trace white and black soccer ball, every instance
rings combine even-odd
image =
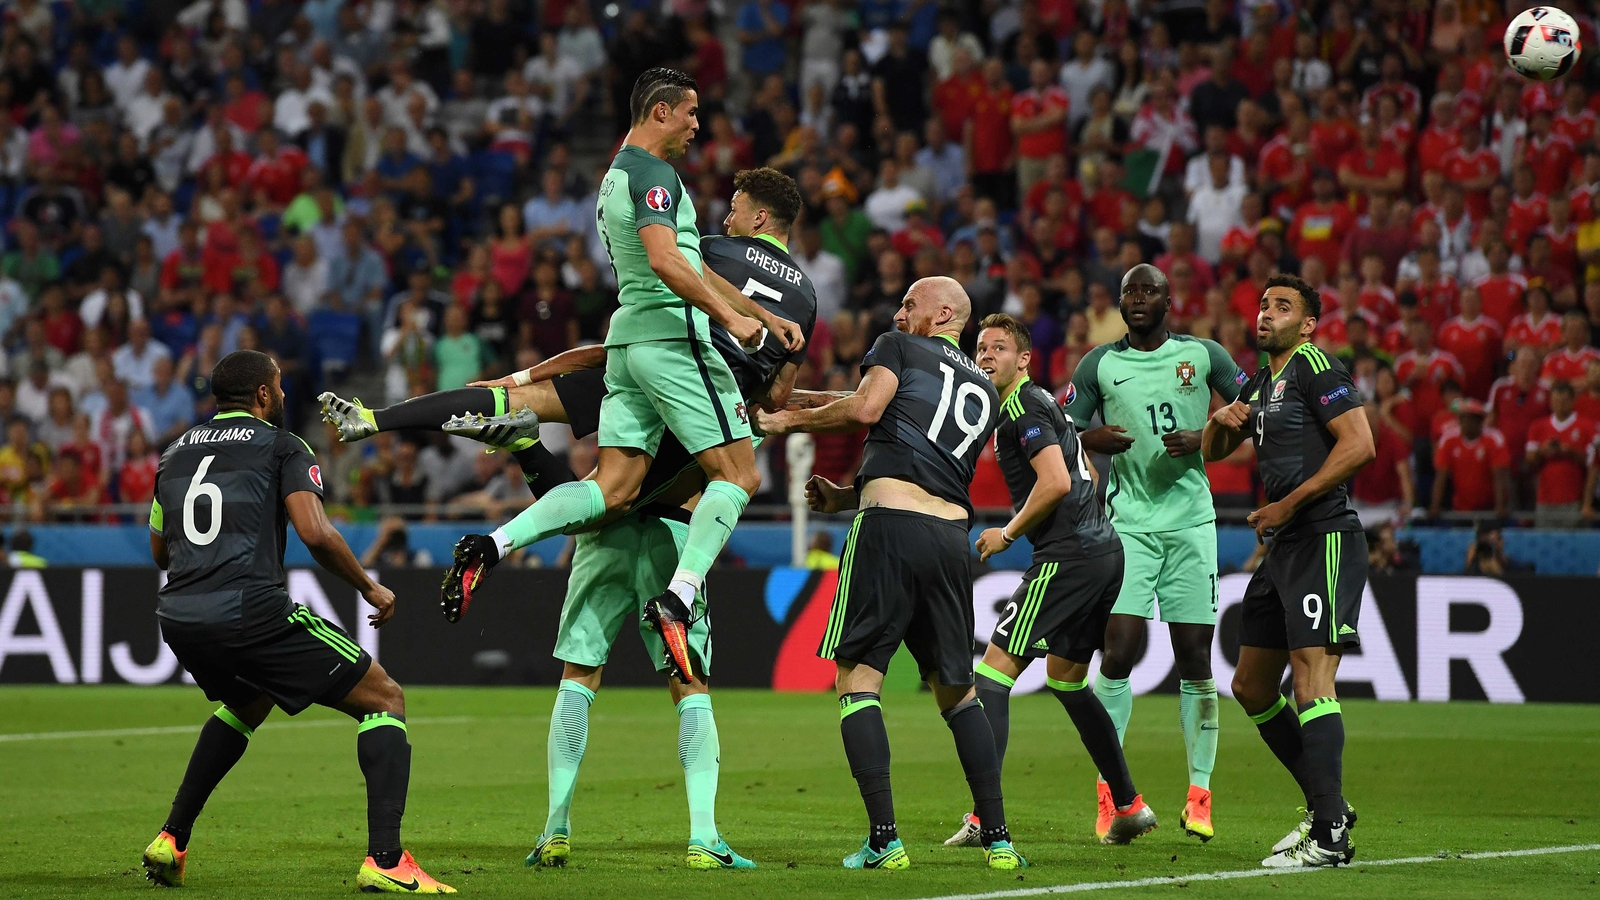
[[[1570,15],[1554,7],[1540,6],[1523,11],[1511,21],[1504,34],[1504,49],[1509,66],[1522,77],[1537,81],[1551,81],[1566,75],[1578,62],[1581,52],[1579,27]]]

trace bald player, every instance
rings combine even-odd
[[[811,508],[825,513],[859,508],[844,549],[835,599],[818,655],[836,663],[843,744],[867,810],[871,831],[859,850],[843,860],[845,868],[907,869],[910,859],[897,835],[889,772],[890,752],[879,695],[889,661],[903,641],[912,654],[953,734],[981,826],[988,867],[1013,870],[1026,864],[1009,841],[1000,786],[1000,769],[992,729],[975,694],[972,649],[974,618],[967,534],[971,511],[968,492],[979,453],[999,422],[998,392],[983,371],[957,347],[957,339],[971,315],[970,300],[953,278],[920,279],[909,288],[895,317],[897,329],[880,337],[862,361],[862,382],[854,393],[839,395],[796,394],[790,405],[811,407],[757,414],[758,429],[770,434],[870,430],[857,478],[849,487],[814,476],[806,488]]]
[[[1094,688],[1123,738],[1133,708],[1128,676],[1138,659],[1145,624],[1158,611],[1168,626],[1180,682],[1180,718],[1188,762],[1189,788],[1181,819],[1186,832],[1205,841],[1213,836],[1210,782],[1219,735],[1217,691],[1211,669],[1211,651],[1218,610],[1215,511],[1200,452],[1202,431],[1208,419],[1213,390],[1228,404],[1237,398],[1245,377],[1220,344],[1167,331],[1170,291],[1165,274],[1143,263],[1127,271],[1122,282],[1120,311],[1129,329],[1124,339],[1092,349],[1077,367],[1065,406],[1073,421],[1086,423],[1097,412],[1105,424],[1080,436],[1084,447],[1113,457],[1107,478],[1106,506],[1125,551],[1123,583],[1107,625],[1102,665]],[[1104,838],[1117,812],[1109,786],[1100,780],[1096,833]]]

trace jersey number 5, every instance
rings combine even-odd
[[[214,542],[219,535],[222,521],[222,493],[217,485],[204,480],[216,455],[208,455],[200,463],[185,494],[182,510],[182,520],[185,536],[190,543],[196,546],[205,546]],[[210,522],[204,533],[198,530],[195,523],[195,505],[200,496],[210,499]]]
[[[953,450],[954,456],[961,457],[981,437],[989,417],[989,399],[975,383],[963,382],[958,389],[954,389],[955,409],[952,417],[957,427],[965,436]],[[939,368],[943,377],[943,384],[939,403],[927,434],[928,438],[937,444],[947,415],[951,412],[952,393],[954,386],[954,369],[941,361]],[[965,417],[966,401],[968,397],[976,398],[980,403],[977,421],[968,421]]]

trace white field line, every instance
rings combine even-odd
[[[140,736],[198,733],[202,725],[183,725],[176,726],[24,733],[0,733],[0,743],[98,738],[111,738]],[[275,722],[270,720],[263,727],[268,730],[311,728],[341,726],[347,727],[354,724],[353,720],[333,719]],[[479,717],[465,716],[446,717],[420,717],[408,720],[408,724],[459,724],[474,721]]]
[[[940,896],[923,900],[996,900],[1010,898],[1171,885],[1319,872],[1327,869],[1256,869],[1191,874],[1183,876],[1165,876],[1128,880],[1069,884],[1001,891]],[[1443,856],[1423,856],[1374,860],[1357,860],[1353,865],[1358,868],[1407,865],[1442,862],[1450,860],[1479,860],[1600,851],[1600,844],[1582,844],[1492,852],[1468,852]]]

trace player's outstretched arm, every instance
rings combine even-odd
[[[1229,457],[1246,438],[1244,427],[1249,415],[1249,405],[1241,401],[1236,401],[1217,410],[1206,423],[1201,438],[1201,453],[1205,461],[1219,461]]]
[[[761,304],[745,295],[707,264],[703,270],[705,280],[729,305],[736,313],[757,319],[768,330],[777,336],[787,351],[794,352],[804,348],[805,342],[803,331],[798,324],[773,313]]]
[[[732,336],[744,346],[752,346],[760,337],[762,325],[759,320],[738,314],[716,293],[690,264],[676,244],[676,232],[665,224],[649,223],[640,228],[638,234],[647,254],[651,269],[674,294],[724,326]]]
[[[285,505],[296,532],[319,565],[354,587],[376,611],[368,618],[375,627],[382,627],[393,615],[394,595],[389,589],[375,582],[370,578],[341,535],[326,516],[321,498],[312,491],[296,491],[285,498]]]
[[[1034,454],[1030,461],[1036,475],[1036,481],[1023,506],[1004,527],[987,529],[981,534],[976,546],[982,560],[1007,548],[1019,538],[1040,525],[1071,491],[1071,476],[1059,445],[1053,444]]]
[[[883,366],[873,366],[867,372],[854,393],[817,408],[801,410],[786,410],[770,413],[758,409],[756,415],[757,427],[766,434],[841,432],[855,431],[876,424],[898,389],[898,378],[894,372]]]
[[[548,380],[558,376],[581,370],[605,366],[606,350],[601,344],[576,347],[564,351],[527,369],[519,371],[495,380],[470,382],[467,387],[517,387]]]

